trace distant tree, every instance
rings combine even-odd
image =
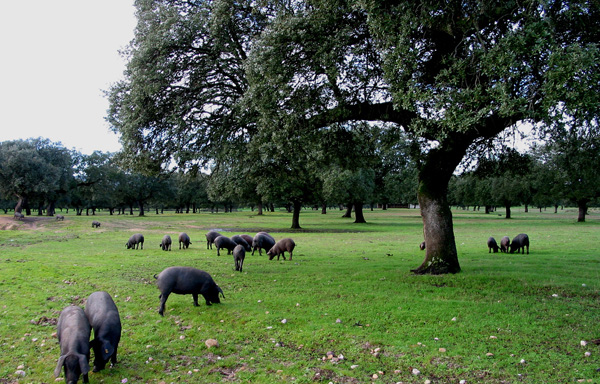
[[[327,201],[338,202],[346,202],[349,208],[354,207],[355,217],[355,223],[367,223],[363,211],[363,206],[365,201],[370,201],[374,191],[374,185],[375,171],[369,168],[363,168],[351,170],[345,170],[338,167],[332,167],[321,174],[323,186],[323,195]]]
[[[174,195],[171,203],[181,214],[185,208],[186,213],[189,213],[190,207],[194,214],[199,206],[209,206],[208,187],[208,176],[200,172],[196,171],[183,172],[179,171],[171,176],[169,180],[169,184],[173,184],[172,187]]]
[[[578,222],[584,222],[589,203],[600,197],[600,134],[586,137],[575,132],[565,132],[565,135],[547,144],[546,150],[554,169],[555,185],[565,199],[576,204],[578,208]]]
[[[68,192],[73,173],[71,152],[58,143],[53,143],[46,139],[39,138],[24,140],[8,141],[0,143],[0,194],[7,196],[14,196],[17,201],[14,212],[20,212],[25,208],[27,215],[31,214],[29,203],[35,200],[40,207],[45,201],[47,205],[47,215],[53,216],[57,199]]]
[[[505,207],[507,220],[511,218],[511,207],[524,201],[529,192],[530,187],[529,182],[529,176],[532,171],[532,158],[527,154],[521,154],[514,149],[507,149],[493,157],[481,158],[474,174],[478,179],[478,183],[490,184],[490,193],[494,202]]]

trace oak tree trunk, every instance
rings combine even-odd
[[[292,224],[291,229],[301,229],[299,222],[299,218],[302,205],[300,201],[294,201],[293,204],[293,213]]]
[[[437,274],[458,273],[461,269],[459,264],[453,228],[452,213],[447,198],[448,187],[451,176],[465,154],[470,141],[459,136],[449,137],[446,142],[440,144],[437,148],[430,150],[420,164],[418,175],[419,184],[417,194],[423,221],[426,250],[425,259],[421,265],[411,272],[418,274]]]
[[[577,222],[585,222],[585,217],[587,213],[587,199],[582,199],[577,201],[578,209],[578,217]]]
[[[363,212],[363,203],[361,202],[356,202],[352,205],[354,205],[355,213],[355,222],[353,223],[366,223]]]
[[[347,206],[346,211],[342,217],[345,218],[351,218],[351,216],[353,205],[352,203],[348,203]]]

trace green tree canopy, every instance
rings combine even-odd
[[[16,213],[25,208],[30,215],[28,201],[37,200],[41,205],[45,200],[48,204],[47,215],[54,215],[54,204],[59,197],[67,193],[73,174],[73,162],[70,151],[66,149],[59,143],[53,143],[46,139],[39,138],[34,139],[0,142],[0,194],[7,197],[15,197],[18,201],[15,208]]]
[[[587,1],[438,1],[318,0],[304,2],[272,1],[261,2],[224,0],[193,2],[178,0],[137,0],[138,26],[129,54],[129,64],[125,79],[111,88],[109,121],[122,135],[126,158],[155,171],[173,160],[181,166],[223,157],[223,152],[252,153],[251,161],[275,166],[257,180],[258,196],[287,194],[288,201],[307,202],[315,177],[309,165],[315,157],[309,147],[322,128],[357,121],[383,121],[407,133],[417,149],[411,151],[418,171],[418,194],[427,245],[426,258],[415,273],[447,273],[460,271],[447,195],[449,178],[469,150],[521,121],[545,121],[550,128],[566,116],[590,122],[598,116],[599,92],[598,9]]]

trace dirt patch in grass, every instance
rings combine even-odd
[[[25,217],[21,221],[11,217],[3,216],[0,219],[0,230],[20,230],[24,229],[29,230],[34,230],[44,226],[50,221],[56,218],[50,217],[37,217],[31,216]]]

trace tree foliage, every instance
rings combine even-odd
[[[0,142],[0,194],[7,197],[13,196],[19,199],[14,211],[20,212],[25,208],[30,215],[30,203],[37,202],[40,206],[45,202],[49,205],[48,215],[54,215],[54,204],[60,196],[67,193],[73,174],[71,153],[59,143],[53,143],[46,139],[39,138],[35,139]]]
[[[458,164],[475,147],[522,121],[543,122],[554,131],[566,117],[587,122],[588,129],[597,130],[598,86],[598,8],[586,1],[428,1],[330,0],[260,2],[221,0],[195,2],[137,0],[139,26],[129,52],[129,65],[126,78],[111,89],[109,122],[122,134],[126,159],[155,171],[174,160],[180,167],[208,160],[220,161],[238,154],[266,171],[255,177],[257,196],[285,197],[296,205],[308,201],[312,191],[304,189],[316,180],[313,162],[320,157],[311,147],[323,128],[363,121],[383,121],[409,135],[413,160],[417,170],[418,194],[427,245],[426,258],[416,273],[444,273],[460,271],[447,195],[449,182]]]

